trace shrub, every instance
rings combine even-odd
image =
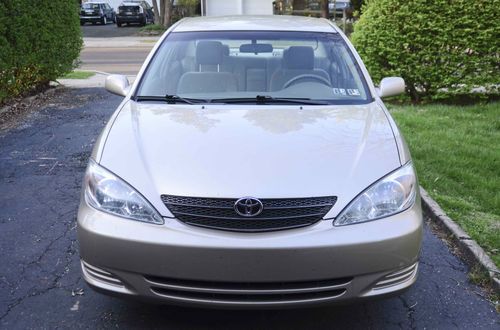
[[[498,17],[500,5],[499,0],[404,0],[370,0],[363,9],[363,14],[355,26],[352,40],[368,68],[373,78],[377,81],[386,76],[400,76],[405,79],[408,93],[415,102],[425,98],[439,98],[445,94],[450,95],[469,94],[474,87],[484,86],[487,93],[498,94],[498,85],[500,81],[499,49],[500,37],[500,21]]]
[[[81,50],[82,40],[79,24],[78,2],[73,0],[1,0],[0,5],[0,103],[6,99],[46,85],[52,80],[72,70]]]

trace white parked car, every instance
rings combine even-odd
[[[167,303],[222,307],[296,306],[349,301],[401,293],[416,281],[422,234],[422,215],[417,179],[408,149],[399,131],[381,99],[405,91],[402,78],[385,78],[376,89],[357,53],[342,32],[327,20],[301,17],[269,16],[184,18],[168,30],[152,51],[133,85],[124,76],[109,76],[105,87],[111,92],[125,97],[97,141],[86,173],[78,219],[78,234],[84,279],[94,288],[108,294],[151,299]]]

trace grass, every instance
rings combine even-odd
[[[166,29],[168,29],[163,26],[158,24],[150,24],[152,25],[147,25],[143,27],[139,30],[139,34],[148,34],[161,35]]]
[[[454,220],[491,256],[496,265],[500,267],[500,122],[500,102],[483,105],[466,106],[434,105],[408,106],[393,105],[389,108],[405,137],[410,148],[421,184],[446,212]]]
[[[91,77],[95,75],[95,73],[94,72],[84,71],[79,71],[75,70],[61,77],[63,79],[86,79]]]

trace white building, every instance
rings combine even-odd
[[[201,0],[201,11],[203,16],[211,16],[234,15],[273,15],[273,0]]]

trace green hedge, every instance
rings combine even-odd
[[[0,103],[9,98],[43,86],[65,73],[71,71],[80,52],[82,44],[82,39],[79,25],[78,2],[74,0],[0,0]]]
[[[415,102],[424,99],[434,99],[444,96],[469,94],[474,87],[486,87],[487,93],[498,94],[498,84],[500,84],[500,0],[495,0],[370,0],[363,8],[363,14],[355,26],[352,40],[376,82],[385,76],[401,76],[406,80],[408,93]]]

